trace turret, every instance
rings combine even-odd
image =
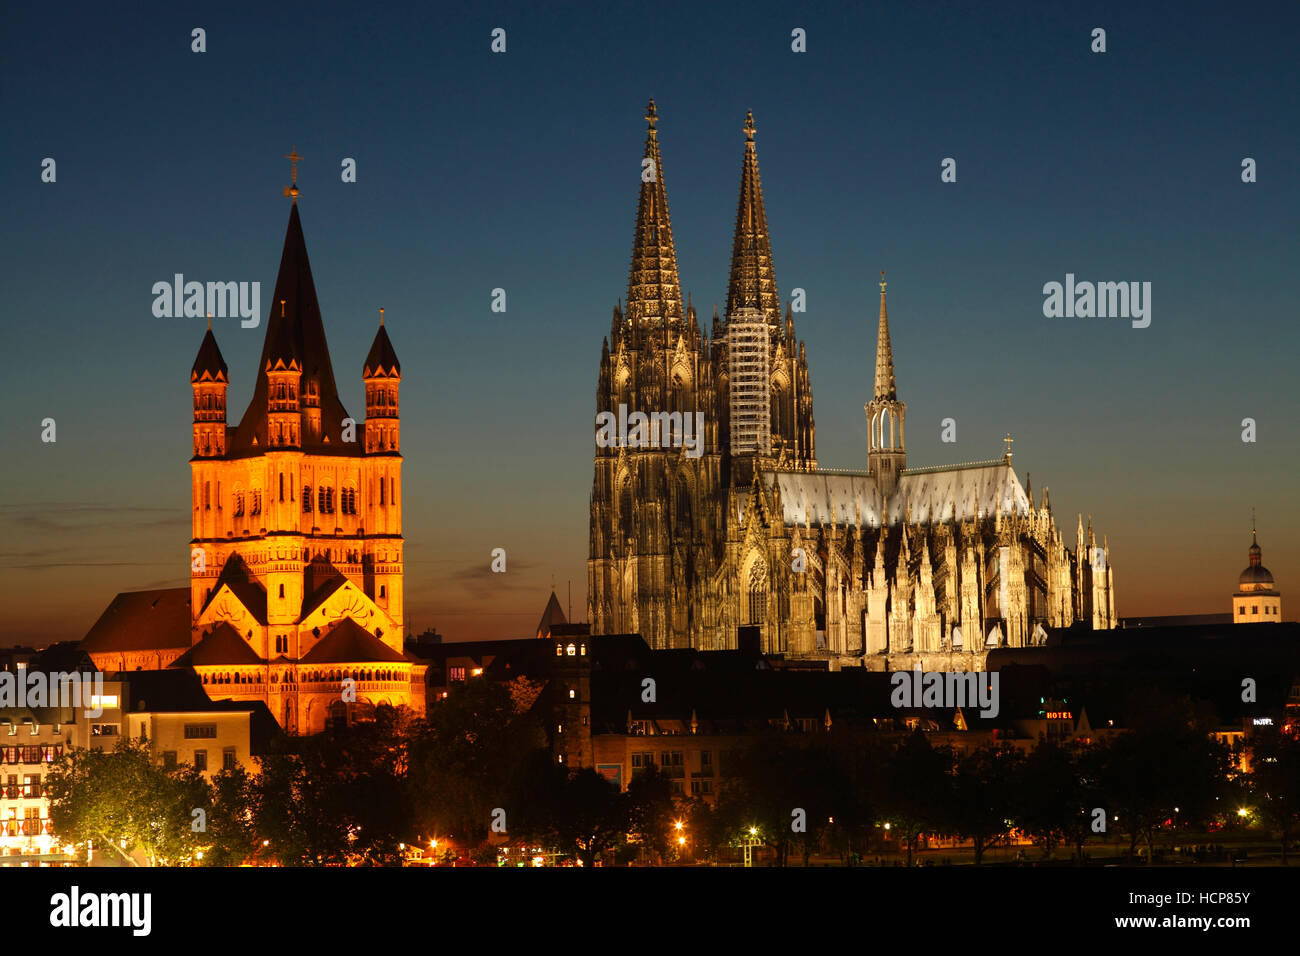
[[[383,309],[381,309],[379,327],[363,367],[366,406],[365,441],[365,454],[397,453],[400,449],[399,393],[401,375],[399,363],[383,323]]]
[[[226,450],[226,404],[229,382],[227,366],[214,337],[209,324],[192,368],[191,383],[193,394],[193,424],[194,456],[200,458],[224,457]]]

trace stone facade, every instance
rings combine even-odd
[[[611,334],[602,346],[596,412],[703,413],[703,444],[695,454],[652,433],[596,449],[590,515],[588,612],[593,634],[640,633],[652,648],[733,649],[752,639],[763,653],[825,660],[829,666],[981,670],[988,648],[1042,643],[1050,626],[1116,627],[1110,550],[1079,517],[1074,548],[1064,544],[1045,488],[1038,504],[1011,467],[1010,444],[1003,458],[936,468],[906,468],[906,405],[898,397],[882,272],[873,396],[865,406],[869,436],[865,471],[833,471],[817,466],[811,387],[805,348],[795,337],[792,306],[781,316],[755,149],[753,116],[748,116],[726,317],[750,323],[762,315],[770,329],[770,446],[734,455],[729,440],[727,325],[715,312],[711,337],[704,336],[689,300],[683,313],[654,103],[650,104],[645,156],[657,176],[641,184],[627,305],[615,309]]]

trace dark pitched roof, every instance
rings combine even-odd
[[[567,623],[567,619],[553,590],[538,625],[536,635],[538,639],[545,638],[551,633],[553,626]]]
[[[221,622],[188,651],[172,663],[172,667],[263,664],[264,662],[243,637],[239,635],[229,623]]]
[[[381,322],[364,364],[363,373],[365,377],[385,375],[394,376],[400,375],[400,364],[385,328]]]
[[[262,626],[267,623],[267,594],[264,588],[252,578],[251,572],[240,556],[236,554],[227,561],[208,599],[200,613],[213,603],[223,586],[228,586],[240,602]]]
[[[305,452],[327,452],[333,455],[363,455],[364,449],[362,442],[349,443],[338,440],[347,414],[339,398],[332,370],[325,333],[306,249],[297,203],[292,206],[286,232],[281,261],[267,320],[263,352],[257,370],[253,397],[230,441],[229,454],[234,457],[260,454],[269,447],[266,367],[286,348],[281,344],[287,339],[302,368],[301,395],[307,396],[313,383],[317,392],[321,414],[321,437],[304,431],[300,448]],[[330,436],[335,439],[327,443],[323,440]]]
[[[371,634],[350,618],[345,618],[336,626],[300,660],[300,664],[398,662],[405,662],[406,658]]]
[[[341,588],[349,583],[346,576],[321,556],[316,556],[308,567],[306,577],[312,590],[307,591],[305,587],[304,600],[299,619],[304,620]]]
[[[197,382],[205,378],[211,381],[223,381],[228,382],[228,369],[211,329],[209,326],[202,341],[193,366],[191,380]]]
[[[81,644],[74,641],[64,641],[52,644],[36,653],[31,660],[30,667],[48,672],[94,672],[98,669]]]
[[[81,642],[81,648],[88,653],[99,652],[185,648],[191,645],[190,626],[190,589],[185,587],[118,593]]]

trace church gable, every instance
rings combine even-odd
[[[224,622],[230,625],[237,633],[246,637],[260,633],[267,623],[266,612],[266,592],[253,583],[226,581],[218,587],[193,623],[193,629],[204,630],[210,625]]]
[[[396,627],[389,615],[372,600],[354,583],[346,579],[338,580],[329,592],[321,597],[316,605],[299,623],[299,632],[320,630],[323,634],[345,619],[354,622],[364,629],[383,639],[391,640]]]

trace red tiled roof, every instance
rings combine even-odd
[[[191,625],[190,588],[185,587],[118,593],[81,642],[81,649],[88,653],[185,648],[191,645]]]

